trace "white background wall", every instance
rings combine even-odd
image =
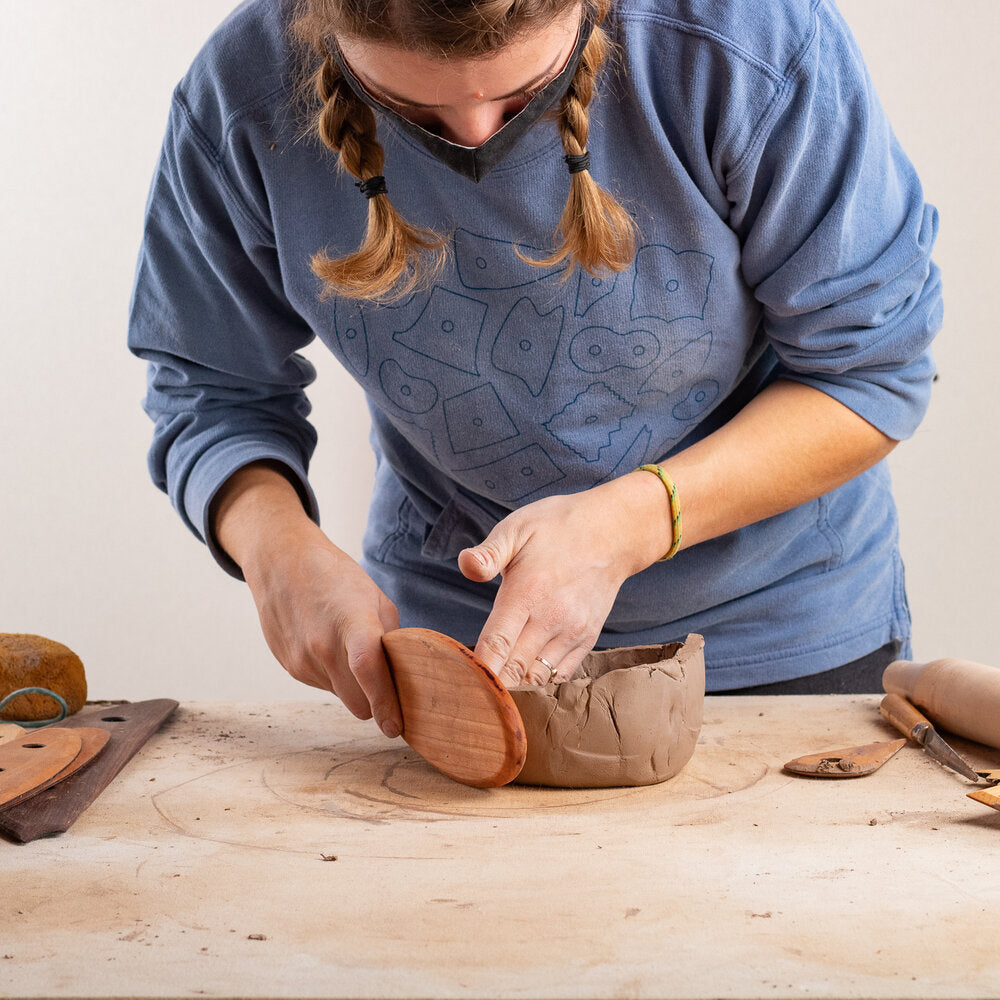
[[[261,639],[249,591],[220,572],[148,480],[144,465],[151,427],[140,409],[144,369],[125,349],[126,313],[145,200],[173,87],[210,31],[233,5],[225,0],[0,0],[0,631],[41,633],[75,648],[86,664],[92,698],[267,699],[322,697],[286,678]],[[997,136],[1000,18],[998,0],[841,0],[891,118],[943,219],[937,254],[946,282],[946,323],[937,348],[940,376],[930,413],[915,437],[892,456],[918,657],[961,656],[1000,664],[996,572],[1000,462],[997,456],[1000,287],[1000,143]],[[357,557],[373,466],[367,444],[367,418],[360,392],[329,356],[310,350],[321,375],[312,395],[320,442],[313,468],[327,532]]]

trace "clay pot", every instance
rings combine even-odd
[[[573,678],[563,683],[509,690],[523,719],[527,742],[527,757],[516,783],[579,788],[647,785],[663,781],[677,774],[691,758],[700,732],[705,689],[704,638],[691,633],[685,642],[590,652]]]

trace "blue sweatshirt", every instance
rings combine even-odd
[[[479,184],[457,175],[384,117],[379,122],[389,196],[406,219],[450,236],[450,261],[434,286],[393,307],[322,298],[308,259],[322,247],[335,257],[357,248],[366,225],[367,201],[320,143],[303,139],[293,88],[297,57],[288,44],[279,2],[249,0],[220,25],[178,87],[151,191],[131,310],[130,348],[149,363],[146,409],[155,422],[151,475],[228,572],[240,573],[212,540],[206,515],[216,490],[241,465],[268,458],[285,464],[312,516],[319,517],[306,474],[315,442],[305,391],[315,372],[298,351],[317,336],[365,390],[378,466],[364,548],[366,569],[399,607],[402,624],[432,627],[474,644],[497,588],[463,579],[455,558],[510,510],[550,494],[578,492],[671,454],[719,427],[776,377],[793,378],[828,393],[895,440],[911,436],[926,408],[934,369],[928,346],[941,321],[940,276],[929,258],[938,221],[885,118],[850,32],[829,0],[622,0],[607,25],[619,46],[590,111],[591,174],[627,206],[641,231],[636,259],[626,272],[604,277],[535,268],[519,260],[514,247],[548,250],[570,182],[554,122],[540,120]],[[819,500],[683,551],[626,580],[602,633],[602,647],[665,642],[696,632],[704,634],[710,691],[826,671],[910,632],[889,475],[884,462]]]

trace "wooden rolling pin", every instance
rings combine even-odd
[[[896,660],[886,668],[883,675],[883,687],[887,693],[901,695],[926,712],[933,722],[956,734],[1000,749],[1000,668],[955,658],[947,658],[924,663]]]

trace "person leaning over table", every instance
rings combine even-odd
[[[928,347],[941,321],[939,272],[929,259],[938,220],[885,118],[850,32],[829,0],[477,0],[304,0],[294,8],[270,0],[248,0],[217,29],[177,88],[151,192],[131,309],[130,348],[150,364],[146,410],[155,421],[151,475],[226,570],[248,581],[270,649],[294,678],[337,694],[350,710],[396,736],[402,723],[379,637],[400,623],[439,629],[470,645],[507,685],[566,680],[590,649],[706,637],[708,691],[875,691],[883,665],[908,651],[909,621],[886,455],[915,429],[926,408],[934,369]],[[315,441],[304,391],[315,371],[297,352],[317,335],[366,391],[377,467],[361,566],[323,534],[306,472]]]

